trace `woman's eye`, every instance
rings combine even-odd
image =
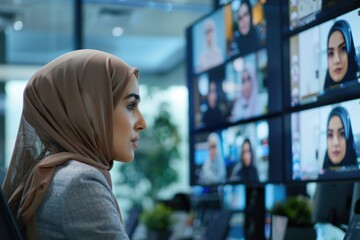
[[[132,102],[128,104],[127,109],[131,111],[132,111],[137,107],[137,103],[136,102]]]
[[[328,57],[332,57],[333,55],[333,51],[328,51]]]
[[[340,137],[345,137],[345,132],[344,131],[340,131],[339,133]]]
[[[327,133],[327,138],[332,138],[333,136],[333,134],[331,133]]]
[[[343,52],[347,52],[346,45],[343,45],[341,48],[342,53]]]

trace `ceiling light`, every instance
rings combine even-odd
[[[118,37],[122,36],[124,32],[123,28],[119,27],[114,27],[112,30],[112,34],[114,37]]]
[[[15,21],[13,25],[13,29],[16,31],[18,31],[22,30],[23,26],[23,22],[18,20],[19,21]]]

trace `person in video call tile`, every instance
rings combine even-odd
[[[244,119],[255,116],[261,113],[259,108],[258,97],[258,85],[255,70],[253,66],[249,64],[245,64],[245,66],[241,74],[241,89],[238,94],[234,102],[233,109],[232,107],[230,121],[234,122],[241,119]]]
[[[251,142],[247,137],[243,142],[241,149],[240,161],[235,165],[230,176],[230,180],[233,181],[258,182],[259,180],[257,168],[254,165],[254,154]]]
[[[207,70],[211,68],[219,65],[223,63],[224,59],[222,51],[218,45],[217,41],[216,26],[213,20],[211,19],[207,19],[204,24],[205,37],[204,38],[205,40],[204,49],[201,55],[200,55],[198,72],[206,71]]]
[[[338,106],[333,109],[330,113],[328,118],[327,127],[327,148],[323,165],[323,168],[326,172],[326,169],[331,169],[335,170],[339,167],[344,166],[349,166],[349,165],[357,167],[357,157],[355,145],[350,119],[348,112],[344,107]]]
[[[140,132],[146,128],[146,123],[139,108],[140,99],[138,82],[139,70],[126,64],[123,60],[111,54],[95,50],[84,49],[67,53],[51,61],[33,75],[24,90],[23,110],[17,137],[8,171],[2,189],[14,214],[25,239],[129,239],[122,221],[120,209],[113,191],[110,171],[114,161],[129,163],[134,159],[134,152],[137,148]]]
[[[202,121],[206,127],[210,127],[215,125],[222,124],[227,120],[224,116],[224,114],[221,110],[219,106],[219,100],[217,90],[217,84],[213,81],[212,80],[209,84],[209,90],[207,98],[207,109],[203,114]]]
[[[359,62],[356,53],[350,26],[346,20],[337,20],[331,28],[328,35],[327,44],[327,52],[328,68],[326,74],[324,85],[324,90],[334,87],[339,84],[357,79],[357,72],[359,72]]]
[[[221,149],[220,139],[217,133],[213,132],[209,134],[207,139],[209,154],[207,159],[202,166],[201,169],[199,177],[199,183],[202,184],[210,184],[221,183],[225,181],[226,173],[224,160],[222,156]]]
[[[238,31],[235,32],[235,37],[240,53],[248,53],[259,48],[259,38],[257,30],[254,28],[253,24],[252,7],[250,1],[246,0],[242,0],[241,3],[237,12],[237,19]]]

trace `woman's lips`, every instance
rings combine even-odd
[[[335,69],[334,70],[335,75],[336,74],[340,74],[342,70],[342,68],[337,68]]]
[[[334,156],[339,156],[340,155],[340,151],[333,151],[332,154]]]
[[[138,146],[138,141],[141,139],[138,137],[134,138],[131,140],[131,141],[134,148],[137,148]]]

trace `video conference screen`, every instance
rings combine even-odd
[[[190,97],[190,129],[194,130],[225,127],[231,124],[255,118],[260,118],[281,110],[281,98],[282,94],[281,79],[281,72],[278,63],[281,59],[279,52],[281,48],[280,23],[280,6],[275,2],[255,0],[235,0],[221,6],[188,27],[186,32],[188,45],[187,46],[187,64],[188,82]],[[269,30],[272,34],[268,35]]]
[[[289,38],[290,50],[289,57],[291,106],[302,105],[315,102],[319,102],[332,96],[331,101],[346,97],[356,96],[360,88],[359,84],[360,78],[360,28],[358,27],[360,20],[359,9],[355,9],[330,20],[329,20],[292,36]],[[316,5],[320,1],[315,1],[311,4]],[[355,92],[354,88],[358,89]]]
[[[298,181],[336,181],[356,179],[360,176],[358,168],[358,157],[360,153],[360,128],[355,125],[360,119],[359,105],[360,79],[360,2],[355,0],[344,1],[332,0],[263,1],[259,0],[234,0],[226,3],[192,24],[186,29],[187,45],[187,73],[189,94],[190,166],[190,185],[213,186],[242,184],[247,186]],[[236,190],[228,188],[229,194]]]
[[[193,78],[193,102],[195,121],[194,125],[196,129],[205,127],[220,126],[229,123],[237,122],[237,121],[263,115],[268,113],[268,104],[269,100],[267,84],[268,84],[267,73],[267,53],[265,49],[234,59],[222,67],[201,74]]]
[[[225,36],[225,29],[224,8],[220,8],[209,17],[194,25],[192,30],[193,34],[192,45],[194,46],[192,54],[193,58],[193,73],[198,73],[203,72],[224,63],[226,57],[225,53],[226,49]]]
[[[293,181],[305,181],[340,180],[352,179],[360,177],[359,159],[360,153],[360,116],[360,99],[346,101],[323,106],[292,113],[290,117],[291,125],[291,153],[287,154],[286,158],[291,160],[291,169],[287,172],[291,172],[291,176],[286,177]]]
[[[340,7],[341,8],[345,8],[351,5],[357,1],[349,0],[345,1],[337,0],[289,0],[288,3],[289,5],[288,10],[289,30],[295,30],[310,24],[319,19],[327,17],[332,12],[338,11]]]
[[[282,160],[280,146],[276,144],[276,140],[281,140],[281,136],[278,136],[281,131],[281,126],[280,119],[276,118],[268,120],[261,120],[229,127],[213,131],[208,131],[195,134],[191,152],[191,184],[202,185],[212,185],[229,183],[234,184],[238,183],[243,184],[255,184],[282,181],[282,169],[279,165]]]
[[[192,37],[191,42],[192,46],[192,56],[193,68],[192,73],[197,74],[203,72],[220,65],[233,56],[238,55],[244,55],[256,51],[265,46],[266,42],[266,24],[264,7],[261,1],[236,0],[219,8],[203,19],[192,26]]]

